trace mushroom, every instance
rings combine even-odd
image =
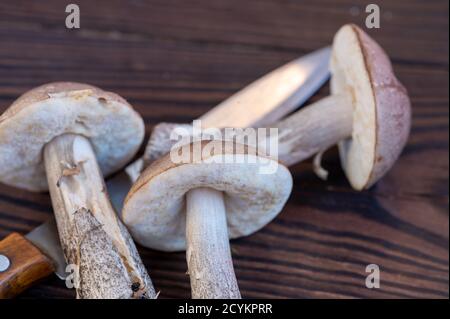
[[[406,90],[395,76],[389,58],[381,47],[356,25],[346,25],[339,30],[334,39],[331,62],[331,95],[299,111],[295,114],[275,125],[279,130],[279,159],[287,165],[299,162],[317,153],[320,154],[331,146],[338,144],[342,167],[353,188],[359,190],[369,188],[381,178],[394,164],[405,145],[409,136],[411,117],[410,101]]]
[[[131,189],[125,200],[122,217],[136,241],[147,247],[164,251],[180,251],[186,249],[186,256],[193,298],[241,298],[233,267],[228,238],[236,238],[254,233],[271,221],[282,209],[292,189],[292,179],[288,169],[271,159],[258,155],[253,148],[230,142],[219,140],[199,143],[198,153],[203,155],[196,159],[194,155],[190,160],[179,163],[171,160],[170,154],[165,155],[145,169]],[[278,167],[273,174],[260,174],[262,165],[276,164]],[[198,147],[193,143],[188,145],[188,149],[192,150]]]
[[[86,84],[60,82],[40,86],[21,96],[0,116],[0,181],[12,186],[32,191],[50,191],[53,206],[61,242],[67,263],[74,268],[74,282],[78,298],[150,298],[155,296],[154,288],[128,232],[118,218],[109,201],[102,174],[107,175],[114,173],[131,160],[139,148],[144,136],[144,126],[141,118],[124,99],[117,95]]]
[[[349,24],[342,27],[335,36],[332,49],[331,68],[331,95],[298,111],[282,121],[270,125],[279,129],[279,160],[284,164],[289,166],[316,154],[315,166],[319,176],[326,177],[326,171],[320,168],[320,158],[323,151],[338,143],[342,167],[353,188],[359,190],[369,188],[383,176],[395,162],[405,145],[409,136],[411,117],[410,101],[406,90],[395,76],[389,58],[379,45],[357,26]],[[174,142],[169,139],[171,131],[176,127],[182,127],[185,131],[190,127],[182,124],[161,123],[155,128],[144,154],[144,161],[147,165],[156,158],[169,151]]]

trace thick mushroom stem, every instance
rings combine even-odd
[[[187,250],[186,255],[191,284],[192,298],[197,299],[236,299],[241,298],[235,274],[230,250],[225,207],[222,192],[208,188],[199,188],[189,191],[186,195],[187,208],[186,231]]]
[[[127,230],[119,220],[109,200],[101,171],[98,166],[94,152],[88,139],[82,136],[70,134],[66,134],[55,138],[46,145],[44,151],[45,166],[53,207],[57,222],[61,242],[72,277],[72,282],[79,298],[102,298],[106,299],[127,298],[155,298],[155,292],[150,279],[141,261],[135,246]]]
[[[313,155],[325,150],[343,140],[352,136],[353,124],[353,112],[354,112],[351,93],[346,94],[332,95],[306,107],[273,126],[279,128],[279,160],[284,164],[289,166],[308,158]]]

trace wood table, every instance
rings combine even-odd
[[[324,165],[331,173],[327,182],[318,179],[312,172],[310,161],[293,167],[294,190],[286,207],[276,220],[255,235],[231,241],[236,273],[244,298],[449,298],[449,134],[448,1],[377,1],[381,9],[381,28],[367,30],[391,56],[397,75],[410,92],[413,108],[413,125],[410,140],[400,159],[390,173],[372,189],[362,192],[352,191],[342,172],[336,150],[326,152]],[[0,112],[4,111],[18,96],[33,87],[47,82],[65,80],[87,82],[118,93],[126,98],[145,118],[147,136],[159,121],[187,122],[197,117],[250,82],[286,62],[331,43],[333,35],[342,24],[352,22],[364,27],[366,1],[344,0],[299,1],[289,0],[228,0],[76,1],[81,10],[81,29],[65,29],[65,1],[19,1],[0,1]],[[15,231],[26,233],[50,217],[52,209],[48,193],[36,194],[0,185],[0,237]],[[190,290],[184,253],[165,253],[140,248],[141,255],[162,298],[189,298]],[[67,289],[62,281],[52,277],[23,294],[21,298],[74,298],[74,291]],[[378,264],[381,272],[381,286],[378,290],[365,288],[367,264]],[[324,87],[311,100],[316,100],[328,94],[328,88]]]

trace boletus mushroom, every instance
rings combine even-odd
[[[163,251],[181,251],[185,249],[192,294],[192,298],[241,298],[233,267],[228,238],[235,238],[252,234],[271,221],[282,209],[291,191],[292,179],[288,169],[268,158],[262,158],[252,148],[231,142],[217,141],[210,141],[200,145],[202,156],[197,159],[193,156],[188,161],[177,163],[171,160],[170,154],[165,155],[146,168],[132,187],[125,200],[122,217],[136,241],[144,246]],[[279,166],[273,174],[261,174],[261,165],[275,164]],[[195,148],[190,143],[189,148]]]
[[[394,164],[405,145],[409,136],[411,117],[410,101],[406,90],[394,74],[389,58],[380,46],[356,25],[346,25],[339,30],[334,39],[331,62],[331,95],[299,111],[295,114],[275,125],[279,128],[280,142],[279,160],[287,165],[291,165],[323,151],[333,145],[338,144],[342,166],[353,188],[360,190],[368,188],[380,179]]]
[[[0,116],[0,182],[31,191],[45,191],[49,188],[61,242],[67,263],[76,267],[74,282],[78,298],[151,298],[155,296],[154,288],[128,232],[118,218],[109,201],[102,174],[108,175],[120,169],[134,156],[141,144],[144,136],[144,127],[142,119],[124,99],[117,95],[86,84],[61,82],[40,86],[21,96]]]
[[[279,128],[279,161],[286,165],[292,165],[312,156],[321,153],[333,145],[338,145],[343,169],[353,188],[359,190],[369,188],[383,176],[396,161],[407,141],[409,135],[411,118],[411,107],[407,91],[395,76],[388,56],[378,44],[357,26],[350,24],[342,27],[334,37],[330,64],[331,72],[331,95],[303,108],[285,119],[269,126]],[[185,124],[161,123],[155,127],[144,155],[144,162],[149,163],[162,154],[167,153],[175,142],[169,139],[171,130],[178,127],[190,128]]]

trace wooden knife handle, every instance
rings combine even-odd
[[[45,255],[35,246],[23,236],[18,233],[12,233],[0,242],[0,257],[2,261],[0,271],[0,299],[10,298],[14,297],[40,280],[48,276],[54,272],[55,268],[51,260]]]

